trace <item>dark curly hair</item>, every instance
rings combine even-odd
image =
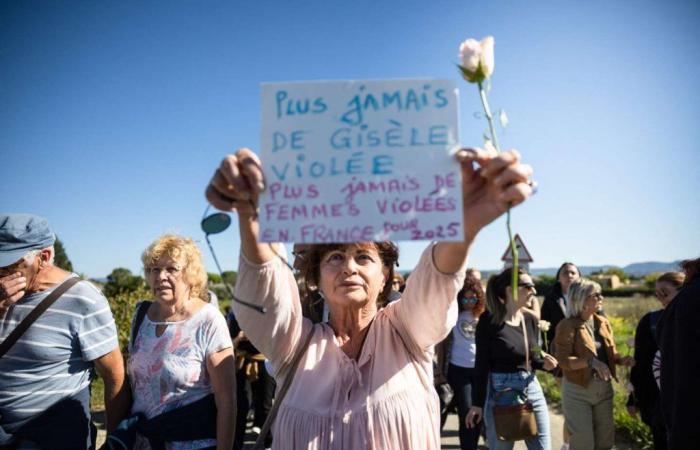
[[[320,267],[323,256],[332,251],[337,250],[342,250],[352,246],[358,246],[361,248],[372,248],[377,251],[383,264],[389,271],[386,282],[377,300],[378,308],[385,305],[392,289],[392,282],[394,274],[394,267],[398,261],[399,253],[397,245],[390,241],[382,242],[373,242],[344,243],[317,244],[311,245],[306,250],[303,257],[298,265],[300,274],[303,278],[306,290],[310,292],[318,290],[320,278]]]
[[[475,318],[478,318],[484,311],[486,306],[485,303],[485,296],[483,288],[481,281],[471,276],[467,275],[462,288],[459,292],[457,296],[458,300],[462,298],[466,292],[473,292],[478,300],[478,302],[473,306],[472,313]]]

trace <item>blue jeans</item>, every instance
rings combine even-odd
[[[510,450],[515,446],[513,442],[498,441],[493,418],[493,407],[495,400],[495,393],[512,390],[516,392],[522,392],[526,393],[528,400],[532,403],[538,428],[538,436],[525,440],[528,450],[551,450],[550,423],[547,404],[542,389],[534,373],[521,371],[514,373],[491,373],[484,414],[489,450]]]

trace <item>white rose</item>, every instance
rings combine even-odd
[[[463,42],[460,46],[460,55],[461,67],[469,72],[474,73],[478,70],[479,63],[482,50],[480,42],[470,38]]]
[[[493,36],[488,36],[484,38],[480,41],[481,49],[481,53],[480,60],[481,68],[485,78],[489,78],[493,73],[495,64],[494,59],[494,44],[495,42]]]
[[[460,67],[463,77],[470,82],[480,82],[492,75],[494,68],[494,37],[488,36],[479,41],[471,38],[464,41],[460,46],[459,52],[460,62]]]
[[[549,321],[541,320],[539,322],[539,328],[540,330],[545,332],[549,331],[551,324]]]

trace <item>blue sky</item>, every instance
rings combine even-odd
[[[268,81],[432,77],[454,79],[460,84],[461,139],[464,145],[480,144],[484,123],[473,116],[481,107],[474,87],[460,81],[455,68],[459,43],[469,37],[496,36],[496,64],[490,103],[507,111],[511,123],[501,136],[503,147],[517,147],[535,169],[540,191],[528,204],[514,210],[514,223],[539,267],[556,266],[568,259],[581,265],[612,264],[697,257],[700,249],[700,129],[697,125],[700,114],[700,6],[696,1],[572,2],[455,1],[173,2],[5,1],[0,6],[0,211],[34,212],[48,218],[63,241],[77,271],[100,278],[119,266],[140,270],[139,253],[163,232],[178,232],[203,241],[198,225],[206,204],[202,192],[222,156],[242,145],[258,149],[260,137],[260,83]],[[497,268],[507,243],[503,219],[481,233],[472,251],[471,264],[483,269]],[[233,229],[212,238],[227,269],[237,267],[237,231]],[[413,267],[424,244],[402,244],[402,269]]]

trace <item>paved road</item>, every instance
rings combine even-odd
[[[460,449],[458,435],[458,419],[456,414],[450,414],[448,418],[442,433],[441,448],[445,450],[450,449]],[[562,443],[562,437],[563,417],[561,413],[550,407],[550,419],[552,434],[552,450],[560,450]],[[633,450],[636,448],[625,443],[620,442],[613,448],[619,450]],[[247,441],[247,448],[251,448],[254,441],[254,436],[248,432]],[[514,445],[514,450],[527,450],[523,442],[519,442]],[[104,438],[104,432],[100,430],[98,437],[98,449]],[[484,442],[480,442],[480,449],[487,449]]]
[[[450,449],[460,450],[458,434],[458,418],[456,414],[450,414],[448,418],[442,433],[441,447],[443,450]],[[560,450],[562,443],[562,432],[564,419],[562,414],[554,408],[550,408],[550,423],[552,438],[552,450]],[[617,442],[614,449],[619,450],[635,450],[635,447],[623,442]],[[527,450],[524,442],[520,441],[513,446],[514,450]],[[483,440],[480,440],[480,449],[486,449],[488,448]]]

